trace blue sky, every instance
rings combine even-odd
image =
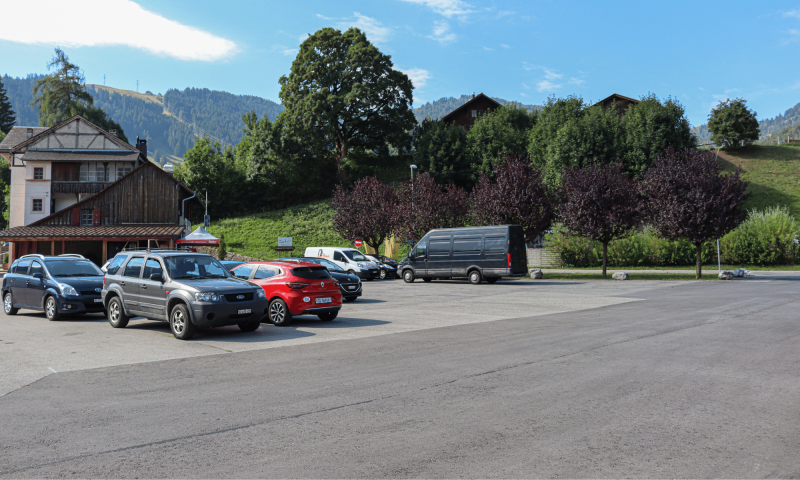
[[[355,1],[228,1],[106,0],[36,1],[36,15],[31,15],[29,2],[0,1],[1,17],[30,21],[5,22],[0,34],[0,72],[15,76],[44,72],[57,44],[84,70],[87,81],[111,86],[133,90],[161,92],[171,88],[200,87],[259,96],[279,102],[279,76],[287,74],[302,39],[320,28],[357,26],[415,82],[415,104],[474,92],[539,105],[549,96],[578,95],[593,102],[615,93],[637,98],[652,92],[662,98],[673,96],[682,102],[693,125],[705,123],[709,110],[722,98],[743,97],[761,118],[773,117],[800,102],[800,70],[796,61],[800,47],[800,1],[682,1],[660,2],[409,0]]]

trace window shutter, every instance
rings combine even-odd
[[[93,212],[93,225],[97,226],[101,225],[101,213],[100,209],[94,209]]]
[[[72,225],[77,226],[81,225],[80,224],[80,209],[78,208],[73,208],[72,211]]]

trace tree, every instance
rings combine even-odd
[[[2,77],[0,77],[0,133],[4,134],[8,133],[16,122],[16,116],[8,97],[5,87],[2,81]]]
[[[627,232],[636,225],[640,217],[639,184],[625,175],[622,164],[615,165],[589,165],[579,168],[566,168],[563,175],[563,184],[560,192],[563,200],[558,209],[558,215],[570,233],[585,236],[603,244],[603,278],[606,278],[607,258],[607,250],[609,242]]]
[[[553,97],[549,97],[547,102],[538,114],[536,122],[529,132],[528,141],[528,153],[533,164],[540,170],[545,171],[548,152],[548,146],[554,143],[560,129],[571,119],[577,119],[583,116],[584,105],[583,98],[571,96],[563,99],[557,99]]]
[[[747,108],[745,100],[741,99],[728,100],[719,103],[711,112],[709,116],[708,125],[712,142],[724,148],[736,148],[744,145],[748,145],[759,139],[760,133],[759,123],[756,118],[756,113]]]
[[[647,199],[649,222],[663,237],[673,240],[684,238],[690,241],[696,248],[696,275],[699,280],[702,274],[701,249],[703,242],[716,238],[720,238],[735,228],[745,219],[746,215],[742,205],[749,195],[746,191],[748,183],[741,180],[739,170],[723,175],[713,153],[687,149],[679,151],[668,148],[645,173],[643,179],[643,191]]]
[[[468,196],[464,190],[452,184],[445,187],[436,184],[432,176],[426,172],[418,175],[413,182],[413,191],[410,182],[404,182],[397,194],[400,202],[398,220],[396,232],[399,237],[409,237],[413,239],[419,239],[432,229],[462,227],[466,224],[468,212]]]
[[[471,160],[467,152],[467,134],[463,129],[440,120],[425,119],[421,124],[415,127],[413,135],[413,161],[419,168],[421,172],[429,172],[436,182],[440,184],[454,184],[463,188],[471,186],[472,178]]]
[[[504,160],[495,164],[493,173],[496,179],[494,182],[487,174],[482,174],[470,197],[470,213],[473,220],[479,225],[492,225],[513,224],[522,226],[527,243],[542,234],[550,227],[554,216],[554,202],[542,180],[541,172],[532,166],[526,157],[513,157],[507,155]]]
[[[217,258],[220,260],[226,260],[228,252],[227,248],[227,244],[224,237],[224,234],[221,234],[219,240],[219,245],[217,251]]]
[[[640,176],[666,148],[671,146],[674,150],[682,150],[688,148],[696,148],[698,142],[691,130],[690,124],[685,115],[684,107],[676,100],[669,98],[662,103],[654,93],[642,98],[639,104],[631,104],[621,120],[624,134],[624,154],[619,156],[624,159],[626,170],[635,175]]]
[[[351,28],[344,32],[330,28],[325,28],[308,37],[302,44],[289,74],[280,78],[281,90],[279,95],[285,108],[280,117],[285,128],[319,160],[334,164],[340,181],[346,183],[348,167],[352,167],[354,154],[365,153],[390,146],[400,150],[410,148],[410,133],[416,122],[412,110],[412,83],[405,74],[394,69],[390,57],[380,52],[358,28]]]
[[[348,192],[341,185],[337,185],[334,191],[331,206],[334,210],[333,221],[334,229],[344,238],[351,241],[361,239],[376,251],[383,242],[395,229],[397,222],[399,207],[399,201],[394,191],[373,176],[361,179],[355,182],[352,190]]]
[[[504,158],[506,154],[516,156],[525,154],[528,144],[528,137],[530,129],[536,122],[536,112],[531,113],[517,105],[511,104],[498,108],[483,116],[479,117],[467,134],[468,146],[468,152],[472,158],[474,172],[492,175],[494,163]]]

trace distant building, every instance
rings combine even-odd
[[[608,109],[615,106],[620,116],[623,116],[624,114],[630,106],[640,103],[640,101],[632,98],[623,96],[615,93],[593,105],[601,105],[603,108]]]
[[[476,96],[474,92],[472,98],[443,117],[442,120],[460,127],[465,130],[469,130],[475,122],[479,116],[485,115],[501,106],[500,103],[481,93]]]

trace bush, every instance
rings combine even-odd
[[[800,225],[786,207],[771,207],[761,211],[750,211],[746,220],[738,228],[727,235],[721,241],[721,246],[727,263],[751,265],[766,265],[795,264],[799,258],[800,250],[798,243],[798,236],[800,232]]]

